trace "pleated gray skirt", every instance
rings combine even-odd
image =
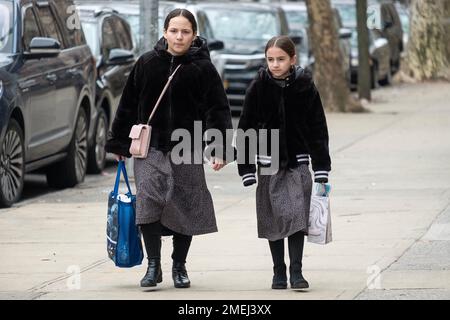
[[[169,235],[171,230],[184,235],[197,235],[217,232],[216,218],[211,195],[207,187],[203,164],[175,164],[171,161],[170,152],[164,153],[151,147],[146,159],[134,159],[134,171],[136,186],[136,225],[149,224],[160,225],[163,230],[163,235]]]
[[[312,179],[308,165],[303,165],[290,169],[280,169],[276,174],[270,175],[261,175],[258,169],[258,184],[256,192],[257,223],[258,237],[267,239],[273,241],[285,238],[299,231],[303,231],[307,235],[312,186]]]

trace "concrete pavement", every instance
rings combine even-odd
[[[429,83],[384,88],[374,92],[374,102],[367,106],[373,113],[365,114],[328,114],[333,167],[331,175],[333,242],[325,246],[305,243],[304,274],[312,287],[307,291],[271,290],[272,265],[267,241],[256,238],[255,187],[243,188],[234,163],[217,173],[207,168],[207,180],[215,203],[219,233],[194,237],[187,264],[192,285],[190,289],[174,289],[170,274],[172,245],[169,237],[163,238],[163,282],[154,290],[143,290],[137,286],[146,269],[145,265],[128,269],[118,269],[107,259],[105,245],[106,197],[113,184],[114,175],[91,177],[79,187],[21,203],[12,209],[0,210],[0,253],[2,257],[0,268],[0,299],[269,299],[360,299],[449,298],[450,286],[450,226],[449,222],[450,182],[450,83]]]

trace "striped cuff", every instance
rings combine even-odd
[[[309,165],[309,154],[299,154],[297,155],[296,156],[297,162],[301,164],[304,164]]]
[[[249,186],[256,183],[256,178],[255,173],[250,173],[242,176],[243,185],[245,186]]]
[[[328,182],[328,176],[329,172],[327,171],[315,171],[314,174],[314,181],[317,182],[324,182],[324,183]]]

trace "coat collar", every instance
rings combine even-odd
[[[179,56],[174,56],[167,51],[167,40],[162,36],[156,44],[154,48],[158,56],[164,59],[170,60],[174,57],[174,61],[181,63],[191,62],[197,60],[210,60],[210,56],[209,51],[207,46],[207,42],[205,38],[197,36],[193,42],[193,43],[186,54]]]
[[[313,84],[312,74],[310,71],[299,66],[293,66],[288,76],[284,80],[287,87],[291,86],[295,83],[295,86],[302,90],[307,89]],[[268,82],[278,86],[277,81],[271,74],[267,67],[259,69],[258,77],[262,80],[268,81]]]

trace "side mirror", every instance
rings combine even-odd
[[[352,31],[349,29],[345,28],[341,28],[339,31],[339,38],[344,39],[350,39],[352,36]]]
[[[303,37],[298,35],[297,35],[290,36],[291,39],[295,45],[300,45],[302,43]]]
[[[220,50],[224,49],[224,42],[219,40],[215,40],[211,39],[213,40],[208,41],[208,47],[209,51]]]
[[[54,57],[58,56],[61,51],[61,47],[60,42],[52,38],[36,37],[31,40],[29,52],[25,52],[25,56],[28,58],[35,58],[33,59],[48,57]]]
[[[113,50],[112,48],[109,54],[109,59],[107,60],[107,64],[110,65],[121,65],[130,63],[134,62],[135,58],[134,54],[131,51],[123,49],[118,48],[114,48]]]

